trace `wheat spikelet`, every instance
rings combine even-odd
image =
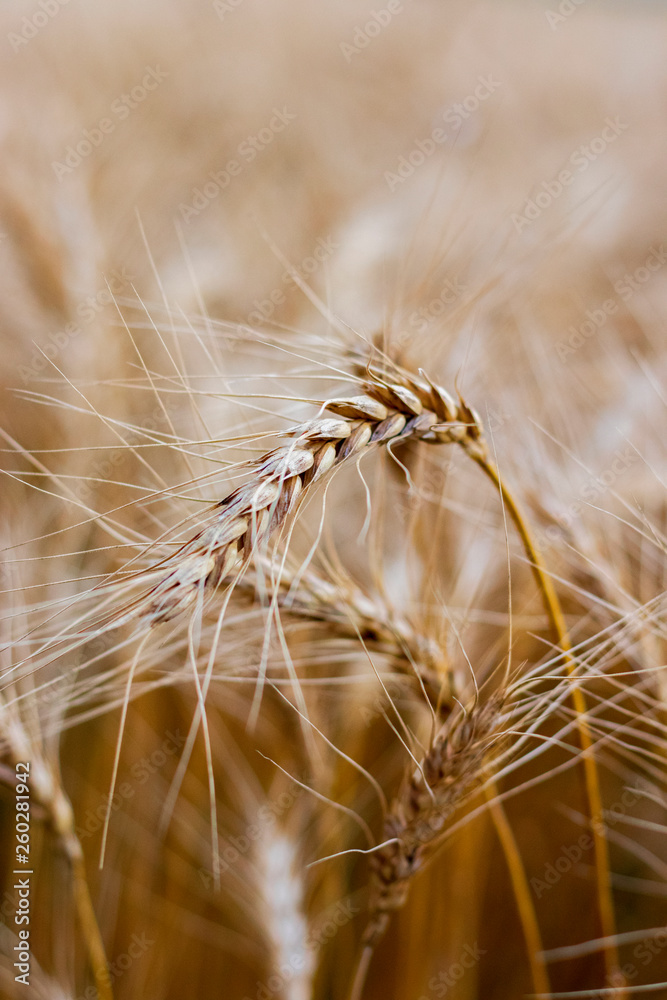
[[[385,932],[391,913],[404,905],[412,880],[422,866],[428,853],[442,836],[449,818],[478,784],[490,759],[491,748],[497,745],[502,719],[501,713],[502,705],[497,699],[490,699],[487,703],[451,721],[438,733],[428,751],[408,777],[391,805],[384,827],[384,838],[389,842],[371,855],[372,891],[370,905],[371,917],[363,939],[365,945],[373,948]]]
[[[402,371],[400,381],[391,381],[369,368],[371,380],[363,386],[364,394],[325,401],[321,407],[336,414],[337,418],[316,418],[289,431],[294,443],[267,453],[253,468],[251,481],[230,494],[217,505],[220,511],[214,522],[181,547],[162,567],[162,578],[155,584],[145,613],[152,623],[164,622],[188,608],[204,590],[212,590],[246,564],[253,552],[263,547],[299,504],[309,487],[330,471],[380,445],[389,446],[413,439],[433,443],[478,441],[481,434],[479,419],[462,400],[458,405],[444,389]]]
[[[453,708],[453,680],[450,665],[443,647],[443,636],[436,637],[418,626],[380,595],[370,593],[340,571],[328,565],[328,576],[309,567],[305,570],[287,565],[282,568],[276,584],[276,595],[279,607],[284,613],[316,622],[325,622],[339,635],[363,642],[367,647],[392,656],[394,669],[418,681],[432,706],[443,717]],[[250,575],[241,582],[241,588],[255,595],[257,585]]]

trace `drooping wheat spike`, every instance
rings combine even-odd
[[[290,444],[270,451],[250,467],[250,480],[218,503],[213,521],[166,559],[139,577],[153,581],[146,598],[138,601],[138,610],[151,625],[166,622],[213,592],[219,584],[237,581],[253,557],[261,554],[301,503],[314,483],[352,458],[358,460],[376,446],[390,449],[408,440],[432,443],[458,443],[493,481],[519,533],[567,662],[569,643],[556,591],[522,512],[490,458],[479,417],[460,397],[458,402],[422,372],[418,376],[386,360],[379,364],[367,363],[363,375],[357,375],[358,395],[322,401],[318,416],[287,431]],[[586,723],[586,702],[576,684],[573,693],[579,724],[591,820],[595,833],[599,908],[604,934],[613,943],[614,921],[606,843],[599,824],[602,807],[597,771]],[[618,962],[612,943],[606,950],[608,972],[615,973]]]
[[[453,718],[441,728],[419,765],[406,778],[389,808],[384,825],[384,844],[371,857],[371,884],[370,919],[363,937],[363,944],[370,953],[386,931],[391,915],[405,904],[412,880],[443,836],[449,819],[464,800],[480,783],[487,765],[499,748],[502,723],[502,701],[495,695],[485,703]]]
[[[371,593],[340,571],[330,568],[328,577],[312,568],[302,571],[288,565],[284,567],[276,584],[277,601],[281,611],[290,615],[325,623],[339,636],[362,641],[367,648],[391,656],[393,671],[417,680],[432,707],[443,721],[454,707],[452,670],[441,639],[423,629],[400,609],[390,606],[381,594]],[[250,575],[242,582],[242,588],[255,593],[257,584]]]
[[[370,367],[360,395],[323,401],[320,412],[328,409],[335,417],[319,416],[288,431],[285,436],[293,439],[291,444],[270,451],[252,466],[252,479],[219,502],[215,519],[155,569],[161,573],[151,592],[145,613],[153,624],[167,621],[193,604],[204,591],[211,591],[231,575],[237,575],[250,559],[284,523],[288,515],[296,510],[310,486],[331,470],[373,448],[417,440],[433,443],[452,443],[481,438],[480,418],[461,400],[457,403],[442,387],[394,367],[389,374]]]

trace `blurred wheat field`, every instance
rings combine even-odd
[[[667,871],[665,653],[667,198],[667,22],[660,5],[394,0],[371,6],[256,0],[10,3],[2,6],[0,227],[2,378],[0,794],[2,833],[0,997],[54,1000],[210,998],[241,1000],[513,1000],[520,997],[667,997]]]

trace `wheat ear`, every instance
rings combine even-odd
[[[290,444],[268,452],[252,468],[250,481],[232,492],[218,504],[215,520],[148,573],[160,573],[149,595],[147,608],[141,608],[152,624],[168,621],[231,576],[236,578],[255,552],[262,547],[300,504],[310,486],[333,469],[377,447],[415,440],[437,443],[474,442],[481,434],[480,418],[461,400],[457,404],[449,393],[426,378],[422,380],[402,369],[392,369],[391,377],[369,367],[361,395],[324,401],[320,408],[334,413],[334,417],[321,416],[288,430],[285,436],[293,439]]]
[[[362,939],[362,952],[350,994],[351,1000],[360,1000],[372,954],[387,930],[392,914],[405,904],[412,880],[442,838],[448,820],[471,792],[479,785],[485,769],[493,757],[502,729],[502,700],[494,696],[485,704],[450,719],[439,731],[418,766],[406,778],[389,808],[384,825],[384,842],[371,856],[371,880],[370,917]]]
[[[461,398],[458,402],[421,372],[421,379],[394,365],[388,377],[386,371],[368,366],[362,395],[324,401],[321,408],[337,415],[333,418],[322,416],[294,428],[286,435],[294,439],[290,445],[270,451],[253,467],[251,480],[221,501],[216,519],[159,566],[161,576],[150,593],[147,615],[152,623],[167,621],[232,575],[236,576],[259,547],[266,544],[302,500],[309,487],[329,471],[379,445],[389,446],[411,439],[434,443],[459,443],[495,485],[518,530],[565,658],[569,676],[574,676],[575,666],[560,604],[551,579],[533,539],[526,518],[489,457],[479,417]],[[615,927],[607,845],[601,821],[602,801],[596,763],[591,755],[592,741],[586,718],[586,699],[576,683],[572,692],[582,746],[589,810],[594,834],[598,901],[603,932],[609,942],[605,954],[608,974],[617,974],[618,958],[614,943]]]
[[[412,621],[398,610],[390,607],[378,595],[372,595],[348,578],[343,580],[340,573],[331,580],[310,568],[305,571],[298,571],[285,567],[276,583],[276,600],[281,610],[298,617],[325,623],[341,636],[362,641],[366,647],[392,657],[392,669],[416,681],[442,723],[454,707],[452,674],[441,644],[437,639],[416,628]],[[242,580],[241,589],[255,591],[255,581],[250,577]]]
[[[384,826],[384,836],[388,842],[372,855],[371,864],[372,879],[371,918],[364,935],[364,944],[373,947],[382,936],[388,924],[391,913],[404,905],[412,878],[422,865],[426,854],[443,833],[447,821],[466,796],[478,784],[500,729],[501,705],[497,699],[492,699],[484,705],[461,715],[441,729],[420,764],[408,777],[390,807]]]

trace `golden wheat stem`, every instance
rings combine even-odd
[[[70,852],[70,859],[72,866],[74,897],[78,916],[94,977],[99,1000],[113,1000],[113,993],[107,963],[105,950],[91,898],[85,868],[85,863],[82,853],[75,857]]]
[[[64,792],[56,784],[53,796],[49,797],[48,806],[54,831],[60,839],[71,865],[74,902],[81,931],[84,939],[89,961],[94,977],[99,1000],[113,1000],[113,995],[104,945],[90,894],[81,843],[75,831],[74,816],[70,803]]]
[[[31,789],[35,799],[46,811],[52,828],[62,846],[71,867],[74,903],[88,958],[94,977],[99,1000],[113,1000],[113,996],[106,955],[89,889],[82,846],[75,828],[74,814],[68,797],[47,761],[31,747],[21,727],[15,723],[8,728],[7,738],[14,763],[30,761],[32,765],[31,774]]]
[[[517,843],[501,802],[496,798],[498,791],[494,781],[486,787],[486,795],[492,819],[506,859],[526,944],[527,951],[535,992],[541,996],[550,997],[551,990],[545,961],[542,956],[543,950],[541,935],[529,885]]]
[[[593,742],[587,716],[587,704],[584,692],[575,680],[576,664],[571,652],[571,644],[562,609],[551,577],[529,526],[529,522],[518,501],[502,479],[496,465],[490,460],[486,451],[479,442],[462,441],[465,450],[494,484],[500,495],[520,536],[564,658],[567,674],[572,680],[572,701],[577,717],[577,726],[582,750],[584,773],[594,847],[597,892],[602,934],[607,943],[604,952],[607,977],[610,983],[618,983],[620,966],[618,951],[615,941],[615,918],[611,884],[608,844],[605,831],[601,789],[596,761],[592,753]],[[625,1000],[627,995],[624,990],[619,996],[619,1000]]]

